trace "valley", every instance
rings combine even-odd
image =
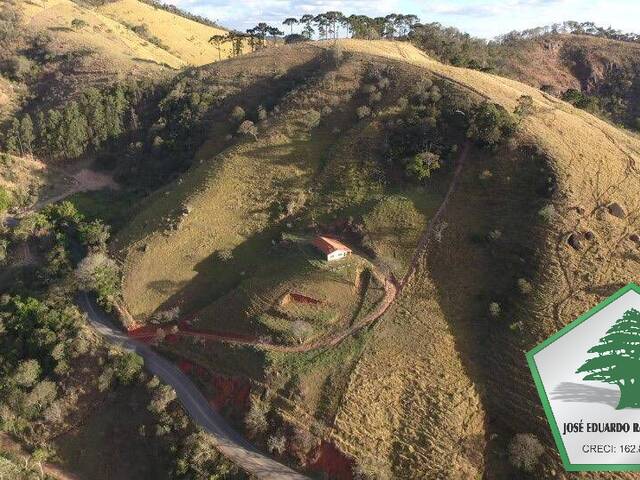
[[[454,36],[446,50],[437,27],[398,16],[396,29],[375,37],[374,19],[352,19],[345,39],[330,21],[320,39],[290,37],[301,21],[289,22],[290,35],[235,32],[176,8],[139,0],[97,1],[35,0],[19,5],[19,20],[3,18],[17,29],[14,43],[1,57],[0,106],[5,123],[0,158],[1,261],[0,284],[0,431],[27,452],[23,478],[43,467],[54,478],[58,469],[73,478],[330,478],[340,480],[450,478],[575,478],[564,473],[524,357],[527,351],[627,283],[637,281],[640,222],[640,139],[634,131],[636,42],[582,33],[521,33],[494,43]],[[316,246],[320,236],[338,241],[349,253],[334,261]],[[514,445],[522,433],[535,439],[525,462],[513,458]],[[579,478],[632,478],[632,474],[585,472]],[[29,62],[29,73],[21,76],[6,66]],[[15,457],[7,456],[6,467],[17,473]],[[473,62],[452,49],[468,52],[477,52]]]

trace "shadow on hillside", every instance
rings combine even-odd
[[[527,431],[541,432],[540,426],[535,423],[536,394],[528,373],[518,331],[511,331],[510,326],[522,313],[520,300],[525,300],[517,290],[518,278],[533,278],[536,266],[536,250],[543,238],[538,227],[541,218],[537,213],[546,199],[539,194],[541,181],[546,181],[541,160],[520,153],[516,162],[503,152],[492,154],[472,149],[463,170],[463,176],[443,216],[448,225],[441,242],[432,242],[418,265],[418,271],[408,294],[420,297],[421,281],[435,286],[438,304],[451,331],[466,374],[475,385],[485,411],[484,441],[470,445],[463,432],[459,432],[462,455],[481,470],[494,472],[496,478],[508,467],[500,456],[501,447],[494,443],[508,440],[514,432]],[[502,311],[498,318],[491,318],[488,305],[493,302],[499,303]],[[479,182],[478,177],[486,169],[493,171],[493,180],[487,183]],[[498,229],[503,234],[496,240],[488,240],[488,233]],[[479,458],[475,450],[486,444],[484,453]],[[443,415],[457,415],[454,409]],[[401,453],[402,445],[396,448]]]
[[[595,403],[604,404],[616,408],[618,404],[620,396],[620,390],[608,388],[592,386],[578,383],[568,382],[561,382],[550,394],[551,399],[566,402]]]

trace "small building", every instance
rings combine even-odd
[[[313,245],[325,255],[327,261],[332,261],[344,258],[352,253],[352,250],[336,239],[325,236],[318,236],[312,241]]]

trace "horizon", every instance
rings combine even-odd
[[[411,0],[383,0],[375,4],[361,0],[317,0],[307,1],[285,0],[264,0],[259,2],[255,0],[170,0],[164,2],[217,22],[224,27],[244,31],[260,22],[265,22],[282,28],[282,21],[288,17],[299,17],[305,14],[317,14],[332,10],[342,11],[345,15],[362,14],[374,17],[397,13],[417,15],[422,23],[438,22],[447,27],[454,27],[473,36],[489,40],[515,30],[520,31],[570,20],[581,22],[590,21],[602,27],[609,27],[628,33],[640,33],[636,19],[640,17],[640,2],[622,0],[613,4],[599,0],[588,1],[572,0],[518,0],[500,1],[492,0],[482,1],[456,0],[425,5]],[[294,32],[300,32],[300,27],[294,27]]]

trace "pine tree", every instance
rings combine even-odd
[[[5,147],[8,152],[15,155],[22,155],[23,151],[22,142],[20,136],[20,123],[17,118],[13,118],[10,126],[5,136]]]
[[[52,109],[47,112],[46,119],[46,129],[45,127],[46,136],[41,147],[43,151],[48,152],[50,156],[58,157],[62,155],[64,148],[64,142],[63,119],[61,114],[58,110]]]
[[[72,101],[63,109],[64,139],[64,153],[67,158],[76,158],[82,155],[85,151],[88,145],[89,135],[86,118],[80,110],[77,102]]]
[[[33,123],[31,118],[29,114],[25,114],[22,119],[20,125],[20,136],[24,151],[24,153],[33,153],[33,149],[36,138],[35,136]]]
[[[588,353],[594,353],[598,356],[589,358],[575,373],[587,373],[583,380],[594,381],[599,381],[618,385],[621,393],[617,409],[630,408],[640,408],[640,312],[634,309],[630,309],[625,312],[607,332],[605,336],[601,338],[599,344],[589,349]]]

